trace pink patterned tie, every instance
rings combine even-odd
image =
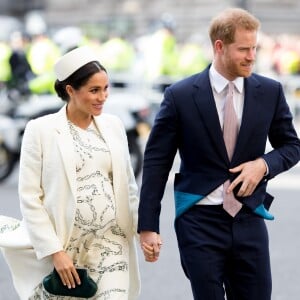
[[[239,128],[237,116],[234,108],[233,99],[234,83],[229,81],[228,86],[228,93],[226,99],[224,110],[223,136],[229,159],[230,161],[232,158],[238,133]],[[224,184],[223,189],[224,187],[223,200],[223,207],[225,211],[226,211],[233,217],[238,213],[242,206],[242,205],[234,196],[232,192],[228,194],[226,191],[230,184],[228,179]]]

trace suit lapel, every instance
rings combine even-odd
[[[199,75],[194,83],[194,92],[193,96],[200,115],[203,120],[203,124],[211,137],[215,147],[223,158],[228,161],[226,149],[223,137],[223,133],[221,128],[218,114],[209,78],[208,67],[204,72],[199,74]]]
[[[244,97],[244,105],[242,118],[241,125],[238,137],[234,155],[233,156],[233,160],[238,159],[239,153],[243,153],[248,146],[249,136],[252,132],[252,130],[255,126],[255,117],[259,112],[260,103],[259,102],[260,88],[259,90],[260,85],[259,82],[252,77],[244,79],[245,96]]]

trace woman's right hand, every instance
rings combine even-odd
[[[80,279],[72,260],[71,259],[66,253],[65,251],[60,251],[53,254],[52,253],[53,264],[61,279],[63,284],[67,286],[69,289],[77,287],[76,286],[76,284],[79,285],[81,284]]]

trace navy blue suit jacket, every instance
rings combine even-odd
[[[292,122],[292,116],[287,103],[280,83],[268,78],[254,74],[244,80],[245,95],[243,112],[241,125],[233,157],[230,163],[227,155],[217,111],[209,79],[209,67],[202,72],[182,80],[172,85],[165,90],[164,97],[146,146],[144,160],[142,185],[140,198],[138,231],[147,230],[159,232],[159,219],[162,199],[167,179],[178,149],[181,161],[180,170],[175,176],[174,187],[176,192],[206,196],[229,178],[231,179],[235,175],[230,174],[229,169],[242,163],[262,157],[267,162],[269,169],[268,175],[261,181],[253,194],[249,197],[239,198],[242,203],[253,209],[263,203],[267,209],[274,198],[266,192],[267,182],[276,175],[292,167],[299,161],[300,153],[300,143]],[[268,153],[264,153],[268,137],[273,150]]]

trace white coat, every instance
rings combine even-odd
[[[0,235],[0,245],[12,273],[15,287],[21,300],[27,300],[34,288],[53,268],[51,254],[66,248],[73,229],[76,206],[76,181],[75,156],[72,137],[69,131],[66,114],[66,105],[58,112],[30,121],[27,125],[23,139],[20,162],[19,193],[23,219],[20,227],[16,230]],[[140,289],[140,282],[137,259],[136,247],[137,209],[138,205],[137,188],[130,161],[125,130],[121,122],[117,117],[107,114],[101,114],[95,121],[103,136],[111,152],[113,175],[113,187],[116,204],[116,215],[117,221],[128,237],[130,259],[129,263],[130,281],[129,300],[137,299]]]

